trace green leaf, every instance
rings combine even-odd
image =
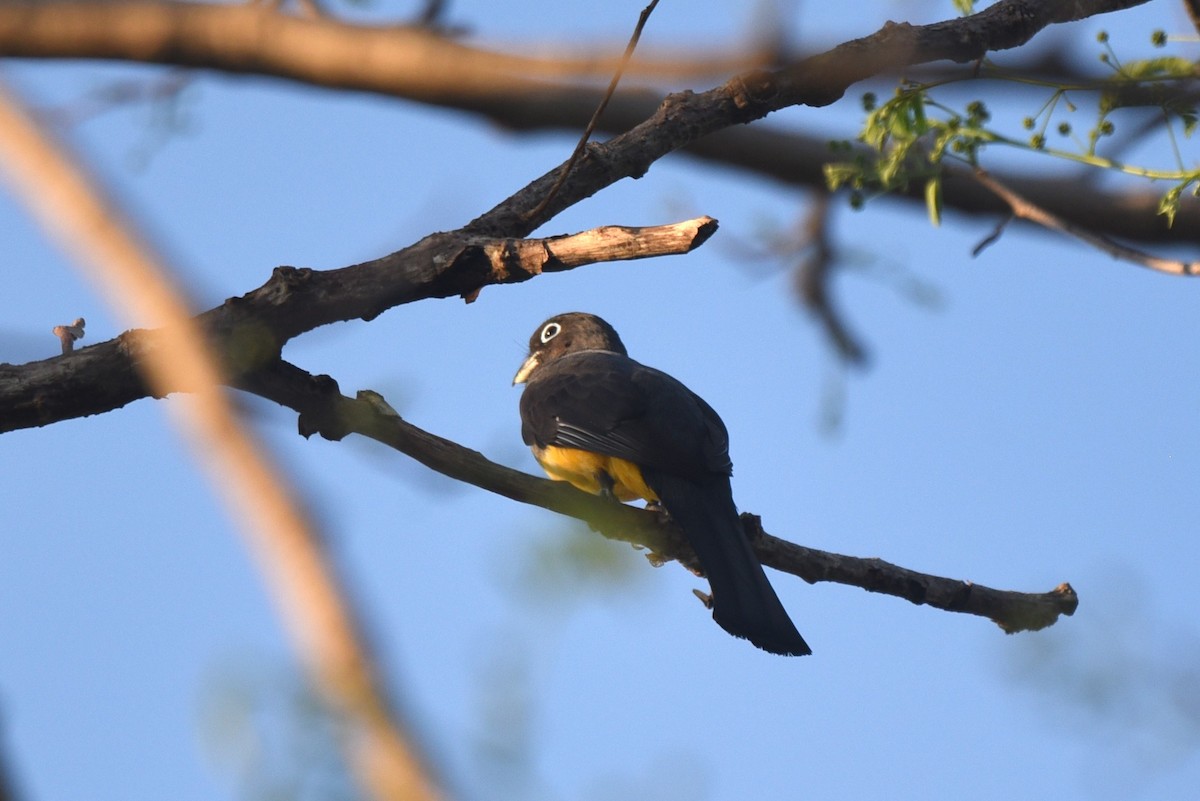
[[[1173,226],[1174,220],[1179,208],[1181,194],[1188,182],[1186,181],[1177,185],[1166,192],[1160,200],[1157,211],[1158,214],[1166,216],[1169,227]]]
[[[823,165],[823,172],[828,190],[833,191],[850,182],[860,175],[862,171],[859,166],[851,163],[837,162],[831,162]]]
[[[935,227],[939,227],[941,222],[942,202],[941,179],[939,175],[927,179],[925,186],[925,200],[931,223]]]
[[[1144,80],[1158,78],[1181,78],[1194,77],[1196,73],[1196,64],[1182,57],[1164,57],[1134,61],[1123,65],[1119,78],[1125,80]]]
[[[1188,109],[1183,111],[1180,111],[1178,115],[1183,124],[1183,133],[1185,137],[1190,137],[1196,130],[1198,122],[1198,117],[1195,109]]]
[[[911,104],[912,126],[912,131],[916,136],[920,136],[926,133],[929,129],[929,124],[925,112],[925,103],[927,99],[923,93],[913,95],[913,101]]]
[[[935,138],[933,144],[928,153],[928,161],[932,164],[937,164],[941,162],[946,148],[956,135],[953,130],[944,130]]]
[[[877,164],[879,182],[884,190],[890,190],[906,183],[908,179],[907,167],[911,150],[916,141],[914,138],[902,142],[898,141],[892,147]]]

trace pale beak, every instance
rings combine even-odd
[[[527,358],[515,375],[513,381],[513,385],[525,383],[531,373],[540,363],[539,354],[534,353]]]

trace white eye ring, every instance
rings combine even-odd
[[[561,325],[557,323],[550,323],[545,325],[540,334],[540,341],[544,344],[548,342],[561,332]]]

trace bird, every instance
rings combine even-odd
[[[731,488],[732,467],[726,426],[710,405],[671,375],[631,359],[617,331],[603,319],[590,313],[570,312],[550,317],[530,335],[529,353],[512,382],[525,385],[519,403],[522,439],[550,478],[568,482],[582,490],[624,502],[640,498],[661,509],[681,528],[710,584],[713,618],[725,631],[773,654],[797,656],[812,654],[771,585],[741,525]]]

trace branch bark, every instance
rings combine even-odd
[[[1032,222],[1045,228],[1078,239],[1095,248],[1112,256],[1153,270],[1171,275],[1195,276],[1200,273],[1200,262],[1163,259],[1120,244],[1105,236],[1072,224],[1038,206],[995,179],[982,170],[977,170],[975,176],[977,181],[1007,203],[1014,217]]]
[[[139,1],[131,2],[0,3],[0,55],[31,58],[93,58],[176,65],[274,77],[329,88],[372,92],[477,113],[516,130],[547,128],[583,129],[604,93],[591,83],[563,84],[562,79],[612,74],[612,59],[519,56],[470,47],[421,27],[349,24],[331,19],[304,19],[272,12],[266,4],[217,6]],[[775,98],[751,117],[729,118],[673,145],[702,159],[735,166],[787,183],[824,187],[821,165],[830,157],[825,139],[736,125],[794,103],[820,105],[836,99],[855,81],[942,59],[969,63],[992,51],[1022,45],[1045,26],[1132,7],[1146,0],[1054,1],[1004,0],[971,17],[918,26],[889,24],[873,35],[794,62],[774,72],[759,70],[733,80],[764,85]],[[1032,202],[1074,224],[1119,237],[1158,242],[1200,242],[1200,204],[1185,203],[1173,228],[1156,213],[1158,198],[1153,192],[1073,191],[1062,179],[997,173],[996,178]],[[942,189],[945,207],[975,214],[1004,214],[1007,207],[960,169],[949,174]],[[630,70],[671,77],[716,74],[766,63],[772,53],[713,59],[707,72],[694,61],[671,73],[671,59],[635,59]],[[653,115],[660,97],[650,92],[617,93],[600,126],[613,133],[629,130]],[[920,186],[895,196],[924,204]]]
[[[537,478],[492,462],[479,453],[425,431],[401,419],[375,392],[360,392],[355,400],[342,395],[336,381],[328,376],[314,376],[282,360],[241,380],[238,387],[298,412],[299,433],[338,441],[352,432],[376,440],[449,477],[516,500],[585,521],[605,537],[646,547],[663,557],[697,568],[695,556],[678,527],[658,514],[582,492],[566,483]],[[743,513],[742,521],[763,564],[812,583],[830,581],[899,597],[918,605],[986,617],[1009,633],[1040,629],[1053,624],[1062,615],[1072,615],[1078,604],[1078,597],[1068,583],[1042,594],[999,590],[965,581],[923,574],[876,559],[865,559],[806,548],[765,533],[757,516]]]
[[[273,361],[289,338],[322,325],[356,318],[371,319],[392,306],[432,298],[462,296],[470,301],[487,285],[522,282],[544,272],[556,272],[602,261],[637,259],[686,253],[704,243],[717,230],[718,222],[708,216],[667,225],[645,227],[607,226],[568,236],[523,240],[444,233],[431,235],[409,248],[369,263],[328,271],[279,267],[262,287],[201,314],[197,318],[229,375],[245,374]],[[147,396],[188,389],[184,386],[162,387],[155,393],[146,385],[137,368],[142,360],[161,346],[163,331],[132,329],[111,340],[58,357],[20,365],[0,363],[0,433],[110,411]]]
[[[193,3],[165,3],[157,0],[37,2],[32,0],[0,5],[0,54],[11,57],[109,59],[217,69],[228,72],[268,75],[320,86],[437,100],[482,97],[495,92],[545,88],[545,79],[583,74],[611,76],[611,61],[588,58],[537,58],[472,48],[419,26],[354,24],[329,18],[310,19],[278,13],[267,4],[212,5]],[[976,14],[921,26],[887,23],[879,32],[786,67],[775,86],[783,105],[831,103],[849,84],[886,70],[939,60],[971,62],[991,51],[1019,47],[1045,27],[1140,5],[1149,0],[1003,0]],[[739,66],[736,59],[723,67]]]
[[[639,177],[664,155],[789,105],[831,103],[853,82],[880,72],[938,59],[972,60],[993,49],[1021,44],[1047,25],[1139,4],[1140,0],[1094,0],[1076,3],[1005,0],[971,17],[923,26],[889,24],[872,36],[846,43],[781,70],[749,72],[705,93],[670,95],[646,120],[606,143],[590,145],[549,204],[542,203],[563,168],[551,170],[458,231],[433,234],[403,250],[363,264],[322,272],[279,267],[262,287],[199,316],[234,376],[271,362],[290,338],[324,324],[358,318],[369,320],[393,306],[427,298],[459,295],[471,299],[487,284],[523,280],[561,265],[551,259],[537,269],[512,270],[504,259],[498,265],[486,243],[523,237],[570,206],[625,177]],[[114,340],[61,357],[62,363],[37,362],[22,366],[0,365],[0,431],[47,424],[62,419],[107,411],[147,394],[129,362],[154,341],[154,335],[132,330]],[[155,15],[143,25],[158,33],[155,47],[138,50],[139,58],[166,61],[220,51],[221,37],[176,42],[181,32],[170,26],[197,14],[208,34],[221,31],[219,11],[246,9],[226,7],[157,7]],[[51,37],[42,12],[50,6],[0,6],[0,23],[11,8],[23,24],[0,24],[0,51],[20,47],[21,31],[33,39]],[[111,8],[118,32],[104,41],[146,43],[141,25],[120,15],[148,4],[67,4],[61,7],[101,15]],[[77,40],[89,43],[100,17],[86,16],[88,25],[67,26]],[[238,62],[243,68],[264,71],[275,46],[266,44],[255,59]],[[327,23],[274,17],[260,25],[319,26]],[[280,60],[302,52],[285,47]],[[956,182],[950,178],[944,191],[952,194]],[[1025,192],[1033,203],[1043,202],[1034,192]],[[135,31],[123,36],[120,21]],[[1074,202],[1083,207],[1091,192]],[[105,364],[111,372],[94,371]]]

